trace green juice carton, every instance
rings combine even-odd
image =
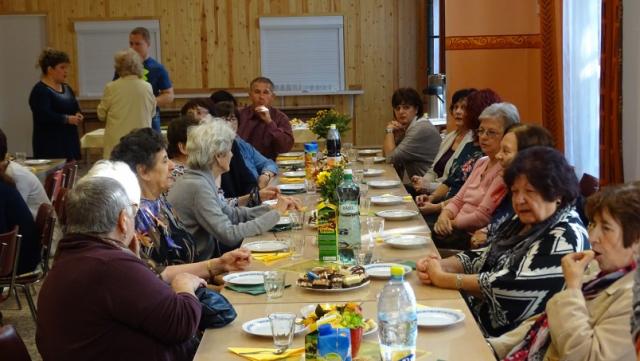
[[[317,348],[318,346],[318,330],[305,335],[305,361],[317,361],[318,352]]]
[[[337,207],[327,201],[322,201],[317,208],[317,219],[319,258],[320,262],[338,262],[338,244]]]

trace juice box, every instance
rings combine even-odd
[[[305,336],[305,360],[308,361],[312,360],[313,361],[317,360],[318,352],[317,348],[318,344],[318,330],[310,333]]]
[[[320,262],[334,262],[338,261],[338,248],[337,215],[337,207],[329,202],[325,201],[319,204],[317,208],[317,218],[319,258]]]

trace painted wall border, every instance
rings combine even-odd
[[[489,49],[503,49],[542,48],[543,44],[542,34],[511,34],[509,35],[497,35],[475,36],[456,36],[446,37],[446,41],[445,50],[466,50]]]

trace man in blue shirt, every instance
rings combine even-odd
[[[151,84],[157,102],[156,113],[152,120],[152,128],[159,132],[160,130],[160,111],[158,107],[172,103],[174,99],[174,91],[168,73],[162,64],[149,56],[150,40],[150,34],[147,28],[141,27],[137,27],[130,32],[129,39],[129,46],[140,55],[143,60],[143,65],[145,69],[145,80]]]

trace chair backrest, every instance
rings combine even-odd
[[[64,208],[66,199],[67,192],[70,190],[66,188],[61,188],[59,191],[57,196],[53,203],[53,205],[59,221],[61,225],[65,224],[66,220],[64,212]]]
[[[52,239],[56,220],[53,206],[47,203],[40,204],[36,218],[36,225],[42,246],[42,263],[43,273],[47,273],[49,269],[49,259],[51,252]]]
[[[579,183],[581,195],[587,198],[591,195],[597,192],[600,188],[599,179],[591,175],[584,173]]]
[[[6,325],[0,328],[0,349],[3,356],[2,359],[5,361],[32,361],[25,344],[13,325]]]
[[[60,188],[62,188],[65,181],[65,176],[62,168],[47,175],[44,186],[47,195],[51,201],[55,200],[55,199]]]
[[[76,177],[78,172],[78,166],[77,161],[70,161],[64,164],[63,170],[65,177],[63,186],[66,188],[70,189],[74,186],[76,182]]]
[[[0,234],[0,243],[4,243],[7,244],[5,251],[0,260],[0,277],[10,277],[16,268],[17,261],[19,254],[19,243],[18,239],[21,237],[18,234],[19,227],[16,225],[12,231],[6,233]]]

